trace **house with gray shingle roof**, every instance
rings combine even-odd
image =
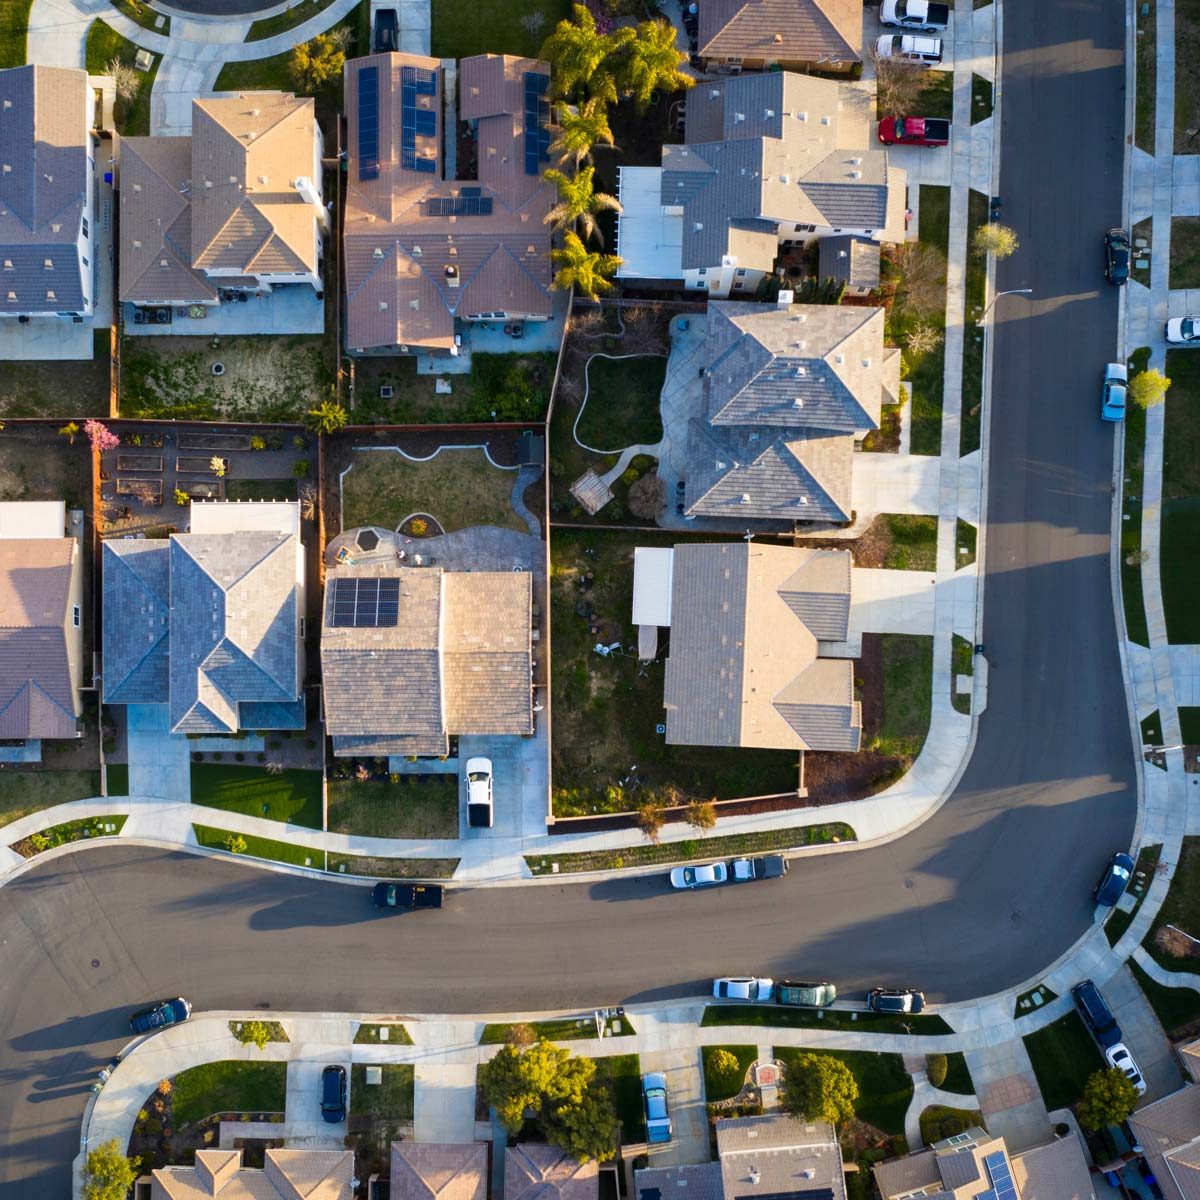
[[[708,70],[736,69],[760,71],[778,68],[788,70],[849,71],[862,61],[860,49],[863,41],[863,7],[859,0],[698,0],[697,53]]]
[[[821,239],[819,244],[817,277],[822,280],[831,278],[846,285],[846,295],[866,296],[879,287],[881,278],[881,256],[879,243],[857,236],[840,235]]]
[[[488,1146],[481,1142],[452,1144],[418,1142],[406,1140],[393,1142],[391,1146],[390,1200],[487,1200],[489,1171]]]
[[[619,196],[624,210],[618,217],[617,253],[624,260],[617,276],[630,279],[676,281],[712,296],[751,295],[770,272],[780,249],[835,235],[854,235],[875,241],[903,241],[906,177],[871,140],[870,96],[856,88],[825,79],[779,71],[699,82],[687,95],[685,144],[663,146],[661,167],[619,167]]]
[[[1129,1118],[1130,1127],[1167,1200],[1200,1200],[1200,1085],[1189,1084],[1161,1099],[1137,1109]]]
[[[243,1167],[241,1149],[226,1150],[204,1149],[196,1151],[194,1166],[168,1166],[156,1169],[150,1174],[150,1200],[205,1200],[218,1197],[230,1200],[351,1200],[354,1193],[354,1157],[352,1152],[343,1150],[290,1149],[266,1148],[263,1169]]]
[[[847,551],[814,550],[741,541],[736,543],[687,543],[673,547],[667,624],[671,631],[664,686],[666,741],[670,744],[813,750],[858,750],[861,737],[861,714],[850,659],[822,657],[821,643],[845,642],[848,634],[851,596],[851,557]]]
[[[581,1163],[555,1145],[528,1142],[505,1149],[503,1200],[599,1200],[599,1173],[596,1161]]]
[[[94,308],[95,217],[92,205],[94,157],[92,134],[93,94],[85,71],[30,65],[0,71],[0,316],[15,318],[22,316],[90,317]]]
[[[449,571],[436,566],[408,567],[366,562],[331,569],[327,577],[321,652],[325,721],[336,755],[445,755],[450,735],[483,734],[526,736],[533,734],[532,687],[532,576],[529,572]]]
[[[103,544],[103,702],[109,704],[166,704],[171,732],[186,734],[230,734],[245,730],[305,727],[303,627],[305,579],[298,504],[283,502],[210,502],[191,505],[191,531],[162,540],[109,540]]]
[[[846,523],[852,519],[852,477],[855,440],[879,426],[881,405],[899,400],[900,350],[884,346],[884,309],[825,305],[791,305],[785,292],[777,305],[713,301],[708,308],[704,355],[703,412],[690,422],[684,499],[686,515],[745,522]]]

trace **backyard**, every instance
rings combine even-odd
[[[1079,1100],[1088,1076],[1105,1066],[1100,1053],[1077,1011],[1071,1011],[1051,1024],[1023,1038],[1047,1110],[1069,1107]]]
[[[8,425],[0,434],[0,501],[65,500],[68,509],[87,509],[91,490],[91,456],[86,438],[77,436],[73,445],[64,437],[55,435],[55,425]]]
[[[432,53],[434,57],[460,58],[483,53],[509,54],[526,57],[537,57],[542,44],[560,20],[570,16],[569,0],[495,0],[484,6],[472,0],[432,0]]]
[[[86,45],[86,67],[90,75],[106,75],[108,64],[115,58],[126,66],[133,67],[139,48],[113,29],[102,20],[96,19],[88,30]],[[145,136],[150,134],[150,107],[151,93],[161,58],[156,54],[148,71],[135,70],[139,80],[138,93],[131,102],[119,99],[114,104],[114,120],[119,133],[126,136]]]
[[[862,1051],[834,1051],[822,1049],[775,1046],[773,1055],[785,1064],[785,1071],[800,1055],[814,1053],[823,1054],[841,1061],[848,1067],[858,1084],[859,1096],[855,1106],[856,1118],[887,1135],[903,1135],[905,1115],[914,1090],[912,1080],[905,1070],[902,1055],[894,1053]]]
[[[0,361],[0,418],[55,417],[64,420],[69,417],[107,416],[109,412],[110,384],[110,338],[108,330],[95,330],[93,337],[93,358],[89,360],[57,361]]]
[[[1200,643],[1200,609],[1194,601],[1200,582],[1200,561],[1194,551],[1200,543],[1200,356],[1190,350],[1174,350],[1167,352],[1165,373],[1173,382],[1166,399],[1163,447],[1162,513],[1160,563],[1163,607],[1170,643]]]
[[[322,776],[320,771],[285,769],[277,773],[270,773],[262,766],[193,763],[191,767],[192,804],[319,829],[322,823]]]
[[[328,784],[328,829],[334,832],[371,837],[427,839],[445,839],[458,837],[459,783],[457,773],[416,775],[402,774],[394,781],[331,779]]]

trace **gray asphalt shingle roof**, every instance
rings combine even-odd
[[[104,541],[102,550],[103,645],[103,699],[106,704],[166,703],[169,689],[169,665],[168,642],[170,606],[169,543],[156,540],[121,540]]]

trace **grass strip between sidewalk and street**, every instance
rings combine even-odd
[[[1146,421],[1145,411],[1137,405],[1128,405],[1124,425],[1124,448],[1122,514],[1120,545],[1120,568],[1122,599],[1127,638],[1145,648],[1149,645],[1142,579],[1142,523],[1144,456]],[[1142,347],[1132,353],[1129,359],[1129,375],[1131,380],[1147,366],[1150,354],[1149,347]]]
[[[359,1025],[354,1038],[354,1044],[371,1044],[414,1045],[413,1039],[404,1024],[396,1023],[363,1023]],[[387,1030],[389,1035],[385,1038],[381,1037],[382,1030]]]
[[[803,1054],[825,1055],[839,1060],[848,1067],[858,1084],[859,1095],[854,1107],[857,1118],[890,1135],[903,1135],[905,1116],[914,1092],[913,1082],[904,1067],[902,1056],[898,1053],[863,1051],[836,1051],[810,1047],[802,1048],[775,1046],[773,1052],[775,1057],[784,1063],[785,1071]]]
[[[329,852],[327,870],[332,873],[378,878],[433,880],[449,879],[453,876],[460,862],[460,858],[394,858],[379,856],[359,856]]]
[[[874,1034],[951,1035],[954,1031],[942,1017],[935,1014],[895,1015],[862,1010],[792,1008],[774,1005],[709,1004],[705,1009],[701,1026],[752,1026],[849,1030],[861,1030]]]
[[[147,30],[166,36],[170,36],[171,17],[167,14],[158,12],[141,0],[110,0],[111,4],[122,14]]]
[[[176,1127],[188,1126],[216,1113],[266,1112],[281,1113],[285,1112],[287,1063],[280,1061],[251,1062],[223,1060],[204,1064],[184,1070],[172,1078],[172,1112]]]
[[[1080,1099],[1088,1077],[1105,1066],[1101,1055],[1078,1013],[1071,1011],[1051,1024],[1024,1037],[1023,1041],[1030,1058],[1045,1105],[1050,1110],[1072,1106]]]
[[[534,875],[567,874],[601,870],[616,870],[648,865],[669,864],[825,844],[855,840],[854,829],[843,823],[831,823],[741,834],[623,847],[619,849],[525,856],[525,861]]]
[[[333,4],[335,0],[300,0],[294,6],[272,16],[256,20],[251,26],[245,38],[246,42],[260,41],[291,30],[322,12]],[[363,49],[359,53],[366,54],[369,50]]]
[[[1134,905],[1129,911],[1114,908],[1104,925],[1104,930],[1110,946],[1115,946],[1132,922],[1142,902],[1156,871],[1162,848],[1161,843],[1141,848],[1137,857],[1132,880],[1129,886],[1129,894],[1134,895]]]
[[[119,836],[128,814],[106,814],[60,823],[34,833],[10,845],[14,851],[28,859],[48,850],[72,843],[104,839]]]
[[[1014,1019],[1043,1007],[1051,1001],[1057,998],[1057,993],[1047,985],[1043,983],[1018,995],[1014,1002]]]
[[[973,240],[977,229],[988,223],[989,199],[982,193],[970,188],[968,199],[967,255],[965,265],[965,309],[963,327],[961,387],[960,457],[980,449],[982,412],[984,356],[986,331],[978,319],[985,309],[987,290],[987,258],[972,252]]]
[[[954,710],[969,716],[971,709],[972,697],[971,692],[960,693],[958,689],[958,676],[973,676],[974,649],[971,642],[957,634],[953,634],[951,649],[951,699]]]
[[[1140,0],[1134,6],[1136,23],[1135,42],[1135,146],[1151,155],[1155,155],[1156,111],[1156,50],[1157,0]]]
[[[237,857],[257,858],[321,870],[325,868],[325,851],[285,842],[194,823],[192,827],[199,844],[204,847],[229,853]],[[244,848],[236,852],[230,850],[229,844],[236,840],[236,844],[244,844]]]
[[[599,1037],[595,1020],[590,1014],[585,1017],[571,1017],[529,1022],[491,1023],[485,1025],[479,1040],[479,1045],[494,1045],[507,1043],[513,1030],[523,1028],[531,1029],[536,1039],[549,1041],[594,1040]],[[628,1018],[615,1018],[609,1025],[610,1036],[631,1036],[636,1033]]]

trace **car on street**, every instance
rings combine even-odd
[[[837,988],[830,982],[810,982],[787,980],[781,980],[777,986],[775,999],[777,1004],[788,1006],[811,1007],[817,1008],[831,1006],[837,998]]]
[[[734,859],[730,864],[733,880],[737,882],[781,878],[787,873],[788,865],[786,858],[779,853],[751,858]]]
[[[1111,228],[1104,236],[1105,263],[1105,277],[1111,285],[1122,285],[1128,281],[1130,261],[1130,245],[1129,238],[1125,230],[1120,228]]]
[[[1126,409],[1128,374],[1126,365],[1122,363],[1110,363],[1106,365],[1103,380],[1100,415],[1104,421],[1116,422],[1124,420]]]
[[[923,993],[910,989],[895,989],[875,988],[869,993],[867,1003],[869,1009],[876,1012],[890,1014],[917,1014],[923,1010],[925,1001]]]
[[[714,980],[712,993],[715,998],[724,999],[744,1000],[756,1002],[772,1000],[774,993],[774,981],[768,978],[750,977],[719,977]]]
[[[191,1016],[192,1005],[184,998],[164,999],[136,1012],[130,1018],[130,1027],[132,1032],[136,1034],[152,1033],[164,1028],[184,1022]]]
[[[908,116],[904,117],[887,117],[879,122],[877,134],[879,141],[885,145],[903,144],[924,147],[941,147],[949,144],[951,121],[944,119]]]
[[[320,1078],[320,1108],[323,1119],[329,1123],[340,1123],[346,1119],[347,1082],[345,1069],[340,1065],[332,1064],[325,1067]]]
[[[941,38],[908,34],[885,34],[878,37],[875,46],[876,59],[909,62],[929,67],[935,66],[941,63],[943,50]]]
[[[1114,854],[1094,888],[1095,901],[1098,905],[1109,907],[1115,905],[1124,893],[1132,877],[1134,862],[1131,856],[1122,851]]]
[[[470,828],[491,828],[493,824],[493,776],[491,759],[484,757],[469,758],[466,764],[466,773],[468,793],[467,808],[467,823]]]
[[[671,1141],[672,1131],[668,1102],[665,1075],[657,1071],[643,1076],[642,1085],[644,1111],[647,1130],[647,1143],[660,1144]]]
[[[1147,1086],[1134,1060],[1124,1043],[1119,1042],[1105,1050],[1105,1057],[1110,1067],[1115,1068],[1122,1071],[1133,1085],[1139,1096],[1145,1094]]]
[[[373,903],[379,907],[407,911],[422,909],[438,909],[442,907],[444,889],[441,885],[431,884],[408,884],[385,881],[375,885],[372,890]]]
[[[934,2],[930,0],[883,0],[880,13],[881,25],[921,31],[942,31],[948,28],[951,10],[949,4]]]
[[[1190,346],[1200,346],[1200,314],[1170,319],[1165,323],[1164,334],[1166,341],[1171,344]]]
[[[1072,989],[1072,995],[1085,1024],[1101,1048],[1105,1050],[1123,1041],[1122,1033],[1115,1017],[1094,982],[1089,979],[1076,984]]]
[[[398,19],[396,10],[392,8],[381,8],[375,13],[374,24],[374,53],[398,52]]]
[[[669,876],[672,887],[679,889],[698,889],[727,883],[729,873],[725,861],[693,866],[680,866],[672,869]]]

